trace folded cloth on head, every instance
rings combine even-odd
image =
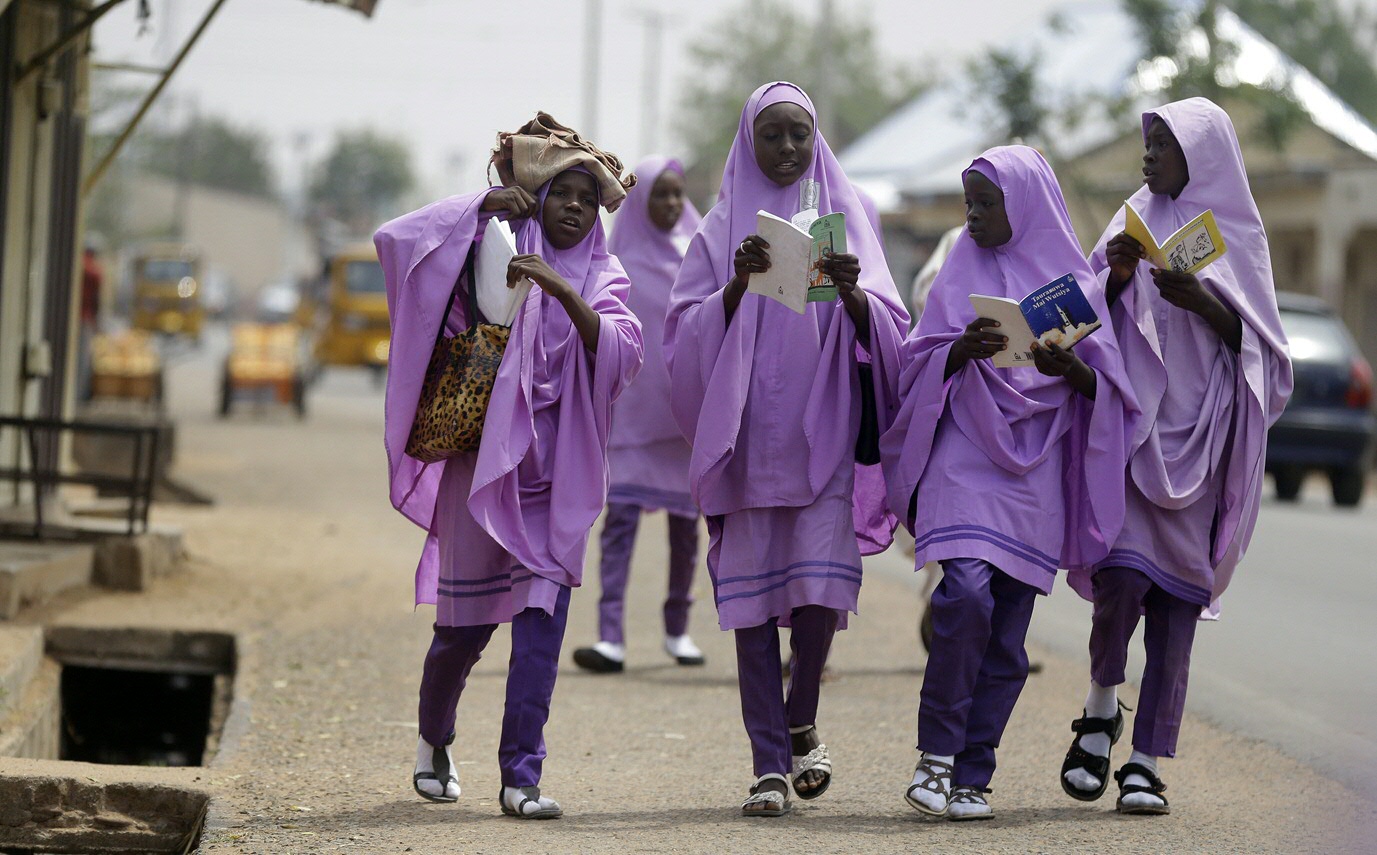
[[[530,121],[514,132],[499,132],[497,145],[491,156],[490,165],[496,167],[499,179],[504,186],[519,185],[534,194],[549,180],[559,173],[577,166],[583,166],[593,175],[599,187],[601,202],[609,212],[615,211],[636,181],[634,173],[622,178],[623,166],[619,158],[582,139],[576,131],[560,123],[542,110]]]

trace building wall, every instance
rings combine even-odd
[[[64,413],[71,398],[63,381],[71,374],[64,358],[75,335],[76,232],[81,203],[75,189],[74,159],[79,163],[87,88],[86,36],[80,36],[43,68],[19,80],[17,70],[61,37],[63,18],[77,19],[89,3],[61,4],[14,0],[0,14],[0,55],[9,54],[0,71],[0,97],[5,115],[0,124],[0,198],[3,238],[0,242],[0,413],[31,415]],[[0,433],[0,465],[14,466],[22,456],[14,437]],[[48,376],[37,376],[35,357],[45,353],[54,358]]]
[[[199,248],[206,268],[227,277],[238,300],[251,302],[263,286],[292,275],[291,262],[301,255],[293,250],[293,241],[300,242],[300,234],[280,201],[193,185],[183,189],[186,194],[182,230],[185,242]],[[173,233],[172,224],[179,187],[174,179],[146,173],[133,173],[122,176],[127,204],[121,218],[126,236],[163,240]]]

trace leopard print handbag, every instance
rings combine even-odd
[[[471,244],[464,267],[447,304],[427,368],[414,421],[405,450],[407,455],[426,463],[436,462],[457,454],[479,450],[485,418],[500,362],[511,332],[509,327],[480,322],[473,274],[474,248]],[[445,338],[445,323],[466,273],[468,282],[468,328],[449,338]]]

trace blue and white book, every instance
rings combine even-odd
[[[1034,367],[1032,342],[1055,345],[1068,349],[1101,327],[1101,323],[1073,275],[1069,273],[1037,289],[1020,301],[1009,298],[970,294],[969,298],[978,315],[999,322],[998,332],[1008,337],[1008,348],[992,357],[995,367]]]

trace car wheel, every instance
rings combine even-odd
[[[1331,483],[1333,498],[1336,505],[1347,507],[1355,507],[1360,504],[1365,486],[1365,473],[1361,468],[1352,467],[1334,471],[1331,475]]]
[[[1297,500],[1304,480],[1304,471],[1299,467],[1287,465],[1276,468],[1273,473],[1276,489],[1277,498],[1282,501],[1292,502]]]

